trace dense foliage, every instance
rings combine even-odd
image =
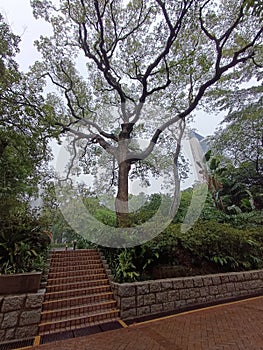
[[[128,249],[119,249],[103,248],[116,279],[121,282],[162,277],[171,277],[232,271],[238,271],[263,268],[263,214],[261,210],[253,210],[228,213],[216,207],[211,194],[209,192],[198,221],[186,233],[182,232],[181,227],[193,196],[193,189],[189,188],[181,193],[181,202],[177,213],[171,225],[156,238],[140,246]],[[155,199],[159,196],[153,195]]]
[[[48,251],[51,240],[51,234],[47,231],[43,231],[38,220],[33,215],[25,205],[23,207],[20,203],[9,215],[8,220],[4,220],[0,217],[0,274],[17,273],[36,271],[41,271],[44,267],[46,260],[46,255]]]
[[[263,111],[262,104],[262,96],[257,104],[248,106],[241,112],[228,115],[225,121],[227,124],[225,128],[221,128],[211,139],[211,145],[214,154],[210,160],[210,172],[211,178],[213,177],[214,183],[218,183],[219,187],[214,186],[214,193],[217,197],[222,199],[222,204],[226,211],[231,205],[233,210],[238,208],[242,211],[249,211],[254,208],[259,209],[263,209],[263,155],[262,132],[263,127],[262,116]]]
[[[166,230],[153,240],[143,245],[134,248],[117,250],[103,248],[106,255],[116,279],[121,282],[145,279],[152,279],[159,276],[156,272],[164,267],[173,267],[171,275],[162,277],[173,277],[232,271],[238,271],[263,268],[263,234],[262,225],[263,219],[261,216],[261,225],[251,229],[247,228],[238,229],[229,224],[221,223],[210,221],[198,221],[187,233],[182,233],[178,224],[169,226]]]
[[[30,204],[38,195],[40,183],[46,178],[45,163],[49,158],[47,145],[48,141],[49,129],[45,117],[43,100],[40,96],[41,88],[30,76],[19,71],[19,67],[15,60],[15,54],[19,51],[18,46],[20,38],[12,33],[0,13],[0,273],[12,273],[30,271],[43,268],[45,254],[51,239],[45,234],[41,233],[40,223],[33,208]]]

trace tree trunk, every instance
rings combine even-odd
[[[170,217],[172,220],[177,212],[180,202],[180,179],[178,167],[178,161],[181,149],[182,140],[185,128],[185,124],[184,120],[181,120],[179,124],[179,134],[175,151],[173,155],[173,165],[174,185],[174,190],[173,201],[170,210]]]
[[[115,207],[118,227],[126,227],[130,226],[129,223],[129,216],[128,195],[128,180],[129,172],[131,168],[130,162],[128,161],[124,161],[119,164],[118,181],[118,190],[115,202]]]
[[[123,123],[121,126],[121,131],[119,135],[118,150],[118,157],[117,155],[119,169],[118,172],[118,189],[116,198],[115,203],[115,207],[117,223],[117,227],[130,227],[129,218],[128,192],[129,189],[128,186],[129,172],[131,168],[131,161],[129,160],[128,153],[129,150],[128,147],[130,136],[133,129],[133,123]]]

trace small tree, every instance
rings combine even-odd
[[[53,25],[53,36],[49,38],[41,37],[36,44],[43,57],[43,61],[35,64],[33,71],[39,79],[46,77],[57,87],[60,95],[51,94],[47,96],[48,103],[54,107],[51,113],[56,119],[62,133],[69,133],[75,137],[72,148],[72,154],[76,155],[76,143],[82,140],[83,159],[87,169],[96,163],[103,150],[114,159],[114,163],[117,167],[117,190],[115,207],[119,226],[127,226],[128,200],[128,183],[129,175],[136,164],[147,164],[157,142],[169,142],[169,128],[189,116],[206,96],[212,86],[223,86],[228,89],[234,86],[238,88],[235,83],[250,79],[257,69],[256,63],[258,59],[262,36],[262,27],[260,18],[246,9],[246,4],[243,0],[219,1],[205,0],[173,1],[151,0],[147,1],[139,0],[124,1],[120,0],[61,0],[56,8],[52,1],[31,0],[35,16],[44,18]],[[136,148],[132,142],[133,136],[146,134],[150,141],[144,149]],[[77,68],[82,63],[86,64],[87,70],[78,73]],[[112,111],[113,105],[117,110]],[[82,77],[86,73],[86,80]],[[155,106],[153,115],[153,102]]]
[[[262,115],[262,98],[260,98],[258,102],[244,107],[240,111],[229,114],[225,120],[227,123],[226,127],[219,129],[215,135],[211,139],[211,146],[215,154],[224,155],[230,164],[227,176],[232,179],[232,183],[238,183],[253,195],[256,206],[259,210],[262,206],[263,196],[263,184],[262,180],[263,176],[263,155],[262,132],[263,128]]]

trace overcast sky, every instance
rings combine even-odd
[[[33,44],[36,39],[42,34],[47,35],[52,32],[49,26],[45,21],[38,19],[37,21],[33,16],[30,4],[30,0],[0,0],[0,10],[13,32],[21,37],[20,52],[16,59],[22,70],[26,71],[31,64],[40,57]],[[204,136],[211,135],[215,130],[221,118],[219,116],[211,115],[205,115],[204,113],[198,112],[192,125],[197,131],[199,133]]]

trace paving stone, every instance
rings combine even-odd
[[[16,329],[15,335],[16,339],[21,339],[25,338],[32,337],[36,336],[38,333],[38,325],[34,325],[33,327],[32,325],[30,326],[20,327]]]
[[[5,335],[6,331],[4,330],[0,330],[0,342],[4,342],[5,338]]]
[[[177,279],[173,281],[173,285],[174,289],[180,289],[184,288],[184,281],[181,279]]]
[[[151,314],[159,313],[163,311],[163,304],[155,304],[151,305],[150,310],[151,308]]]
[[[150,293],[152,294],[148,294],[144,296],[144,304],[145,306],[150,305],[152,305],[156,303],[156,297],[154,293]]]
[[[21,309],[24,303],[26,296],[24,295],[20,296],[6,296],[3,301],[1,311],[3,312],[7,312]]]
[[[19,311],[12,311],[12,312],[5,313],[1,324],[1,328],[4,329],[6,329],[11,328],[17,325],[18,321],[19,313]]]
[[[187,305],[193,305],[197,304],[197,299],[195,298],[191,298],[186,300]]]
[[[130,297],[122,298],[121,303],[121,308],[124,310],[126,310],[130,308],[134,308],[136,305],[136,297],[134,296],[132,297]]]
[[[179,309],[180,309],[186,306],[187,303],[186,300],[180,300],[176,302],[176,308]]]
[[[166,299],[167,301],[168,296],[168,292],[158,292],[160,293],[156,293],[156,303],[161,303],[165,301]]]
[[[20,318],[19,322],[19,326],[23,326],[37,324],[40,322],[41,310],[40,308],[39,310],[27,311],[22,312]]]
[[[163,303],[163,310],[166,311],[171,311],[175,310],[175,303],[173,302],[166,302],[168,303]]]
[[[31,294],[27,295],[25,307],[28,308],[41,308],[44,300],[44,294],[36,294],[30,295]]]
[[[189,292],[189,297],[192,298],[196,298],[200,297],[200,293],[199,289],[195,288],[194,289],[190,289]]]
[[[230,283],[231,282],[235,282],[239,279],[238,278],[236,273],[229,273],[228,275]]]
[[[137,309],[137,316],[149,315],[150,313],[150,306],[143,306],[145,307],[141,307]]]
[[[135,286],[134,286],[130,284],[121,284],[123,285],[119,285],[118,291],[118,295],[121,296],[125,297],[134,296],[135,294]]]
[[[128,319],[135,318],[137,313],[136,312],[136,308],[132,309],[126,310],[125,311],[121,311],[121,318],[124,320]]]
[[[252,280],[254,281],[250,281],[250,287],[251,289],[255,289],[259,288],[263,289],[263,285],[261,280]]]
[[[232,283],[228,283],[226,286],[228,291],[230,292],[234,292],[235,291],[235,287],[234,283],[230,282]]]
[[[221,282],[221,283],[225,283],[229,282],[228,274],[225,274],[220,276]]]
[[[189,289],[183,289],[179,291],[180,295],[180,300],[187,300],[189,297]]]
[[[213,282],[211,277],[204,277],[203,280],[204,286],[209,286],[213,284]]]
[[[203,296],[208,296],[209,294],[209,288],[207,287],[202,287],[204,288],[200,288],[200,295]]]
[[[235,290],[238,291],[243,290],[243,286],[242,282],[236,282],[234,283],[235,287]]]
[[[137,287],[137,295],[144,295],[148,293],[149,293],[150,289],[149,287],[149,283],[143,283],[139,284],[138,282]]]
[[[173,282],[171,281],[166,281],[168,282],[163,282],[161,283],[162,291],[167,291],[173,289]]]
[[[14,333],[15,335],[15,330],[14,328],[12,329],[7,329],[5,335],[5,340],[13,340],[15,338]]]
[[[257,271],[253,271],[255,272],[252,272],[251,276],[253,280],[255,280],[259,278],[259,272]]]
[[[179,292],[176,290],[170,290],[172,291],[168,291],[168,301],[175,301],[179,295]]]
[[[186,278],[184,281],[184,288],[190,288],[194,287],[193,279],[191,278]]]
[[[127,328],[108,332],[103,332],[78,338],[68,339],[54,343],[49,343],[34,347],[28,348],[28,350],[48,350],[52,349],[61,350],[70,350],[74,349],[81,350],[118,350],[122,349],[129,350],[153,350],[170,349],[209,350],[213,349],[222,350],[259,350],[263,349],[262,328],[263,330],[263,297],[249,300],[236,303],[218,306],[213,308],[196,310],[196,311],[177,315],[148,323],[137,324],[133,324]]]
[[[137,307],[140,307],[144,305],[144,296],[142,295],[138,295],[137,298]]]
[[[214,285],[218,285],[221,284],[221,279],[219,275],[216,275],[212,277],[212,282]]]
[[[198,297],[197,299],[196,297],[196,302],[199,304],[205,304],[206,302],[206,297]]]
[[[209,292],[211,295],[215,295],[218,294],[218,287],[213,285],[214,286],[209,286]]]
[[[161,283],[159,282],[151,282],[149,286],[150,290],[150,293],[155,292],[160,292],[162,290]]]
[[[237,280],[241,282],[243,282],[245,279],[245,274],[243,273],[238,273],[237,276]]]
[[[215,296],[213,295],[208,295],[206,298],[206,302],[208,303],[215,302]],[[231,297],[231,294],[230,295]]]
[[[194,287],[202,287],[203,285],[203,279],[200,277],[194,277],[193,279]]]

